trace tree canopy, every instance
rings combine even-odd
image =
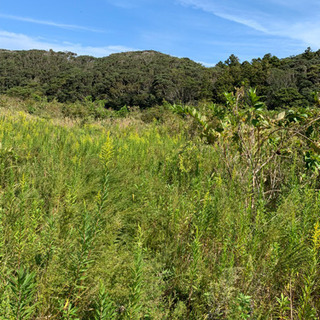
[[[18,51],[0,50],[0,93],[26,98],[31,97],[36,98],[45,97],[49,100],[55,99],[61,102],[73,102],[89,96],[94,100],[105,100],[105,106],[118,109],[125,105],[138,106],[145,108],[160,104],[165,100],[171,103],[196,103],[204,100],[219,103],[225,103],[224,92],[229,92],[240,86],[257,88],[258,93],[270,109],[288,106],[308,106],[314,102],[314,93],[320,90],[320,50],[314,52],[309,48],[299,55],[281,59],[268,53],[264,57],[242,62],[233,54],[224,62],[220,62],[214,67],[208,68],[187,58],[178,58],[154,51],[138,51],[114,54],[101,58],[96,58],[89,56],[78,56],[71,52],[59,52],[38,50]]]

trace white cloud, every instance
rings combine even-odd
[[[206,67],[213,67],[217,64],[215,63],[210,63],[201,61],[197,61],[197,63],[199,63]]]
[[[311,46],[316,48],[320,48],[320,27],[318,23],[308,22],[303,23],[302,21],[291,26],[284,27],[278,31],[274,31],[276,32],[274,33],[282,36],[286,36],[292,39],[299,40],[306,44],[307,46]]]
[[[263,11],[252,0],[252,3],[249,1],[245,4],[228,0],[221,2],[210,0],[178,0],[180,4],[207,12],[224,19],[241,24],[264,34],[288,38],[302,42],[304,45],[320,48],[320,38],[319,15],[313,12],[319,12],[319,3],[313,0],[309,0],[303,4],[304,8],[309,8],[302,11],[301,1],[296,0],[292,2],[277,0],[264,0],[265,4],[270,8],[268,11]]]
[[[265,33],[269,31],[259,23],[253,19],[246,17],[237,10],[229,10],[220,5],[218,5],[212,1],[198,0],[177,0],[182,4],[187,6],[191,6],[197,9],[203,10],[203,11],[211,13],[218,17],[234,22],[239,23],[246,26]],[[249,16],[253,16],[250,13]]]
[[[88,46],[83,46],[82,44],[68,43],[70,42],[59,43],[49,42],[40,38],[33,38],[24,34],[19,34],[0,30],[0,39],[1,47],[10,50],[27,50],[32,49],[49,50],[51,49],[55,51],[68,51],[76,53],[82,55],[90,55],[98,57],[106,56],[114,53],[128,51],[133,51],[137,49],[134,49],[119,45],[113,45],[100,47]]]
[[[51,21],[41,20],[31,18],[12,15],[2,14],[0,12],[0,18],[3,18],[18,21],[27,22],[31,23],[44,25],[56,27],[65,29],[74,30],[80,30],[94,32],[102,32],[104,31],[100,30],[90,27],[68,24],[59,23]]]
[[[215,15],[228,20],[241,24],[253,29],[267,34],[270,33],[267,28],[264,27],[259,23],[251,19],[246,18],[239,16],[223,13],[215,13]]]

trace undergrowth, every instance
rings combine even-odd
[[[0,319],[319,319],[320,302],[319,295],[320,202],[316,150],[309,159],[302,149],[308,144],[294,138],[283,142],[279,151],[279,140],[271,134],[266,147],[253,137],[250,124],[243,122],[237,127],[238,141],[231,135],[234,125],[223,117],[211,119],[217,128],[220,120],[224,131],[203,132],[188,116],[184,118],[171,114],[160,121],[156,120],[144,123],[136,111],[130,116],[103,121],[57,118],[52,120],[15,110],[10,101],[2,101],[0,113]],[[268,160],[272,155],[272,160],[260,170],[259,153]],[[271,119],[286,120],[283,115],[270,115]],[[310,133],[308,139],[318,139],[316,133]],[[208,142],[208,133],[214,134],[214,140]],[[314,132],[318,130],[318,122],[313,122]],[[318,116],[310,113],[311,120]],[[269,115],[258,113],[266,119]],[[200,119],[209,123],[208,117]]]

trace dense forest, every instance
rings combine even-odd
[[[217,103],[226,103],[224,93],[232,91],[237,87],[255,87],[270,110],[286,106],[290,107],[309,106],[314,103],[314,95],[320,88],[320,50],[314,52],[309,48],[302,54],[283,59],[267,54],[262,58],[254,59],[250,62],[246,61],[241,63],[235,55],[231,55],[225,62],[219,62],[215,67],[207,68],[186,58],[181,59],[153,51],[146,51],[119,53],[102,58],[96,58],[89,56],[79,56],[70,52],[60,52],[33,50],[27,51],[16,51],[0,50],[0,93],[25,98],[31,97],[36,98],[46,97],[50,101],[54,99],[60,102],[74,102],[90,96],[93,101],[102,101],[106,107],[118,109],[125,105],[146,108],[162,104],[164,100],[170,103],[196,104],[203,101],[211,101]]]

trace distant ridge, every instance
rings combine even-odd
[[[320,50],[314,53],[308,48],[305,52],[297,56],[283,59],[267,54],[263,58],[253,59],[250,63],[246,61],[240,64],[238,57],[232,55],[224,62],[220,62],[214,67],[209,68],[187,58],[178,58],[153,50],[135,51],[119,53],[115,53],[103,58],[97,58],[90,56],[78,56],[71,52],[59,52],[39,50],[20,51],[0,50],[0,93],[17,96],[25,98],[46,96],[48,100],[56,99],[61,102],[81,100],[88,96],[95,100],[104,100],[106,107],[120,108],[124,105],[138,106],[145,108],[163,103],[163,101],[195,104],[203,100],[224,103],[224,92],[233,91],[235,87],[246,86],[256,87],[259,94],[263,96],[269,108],[312,105],[314,98],[314,92],[320,91]]]

